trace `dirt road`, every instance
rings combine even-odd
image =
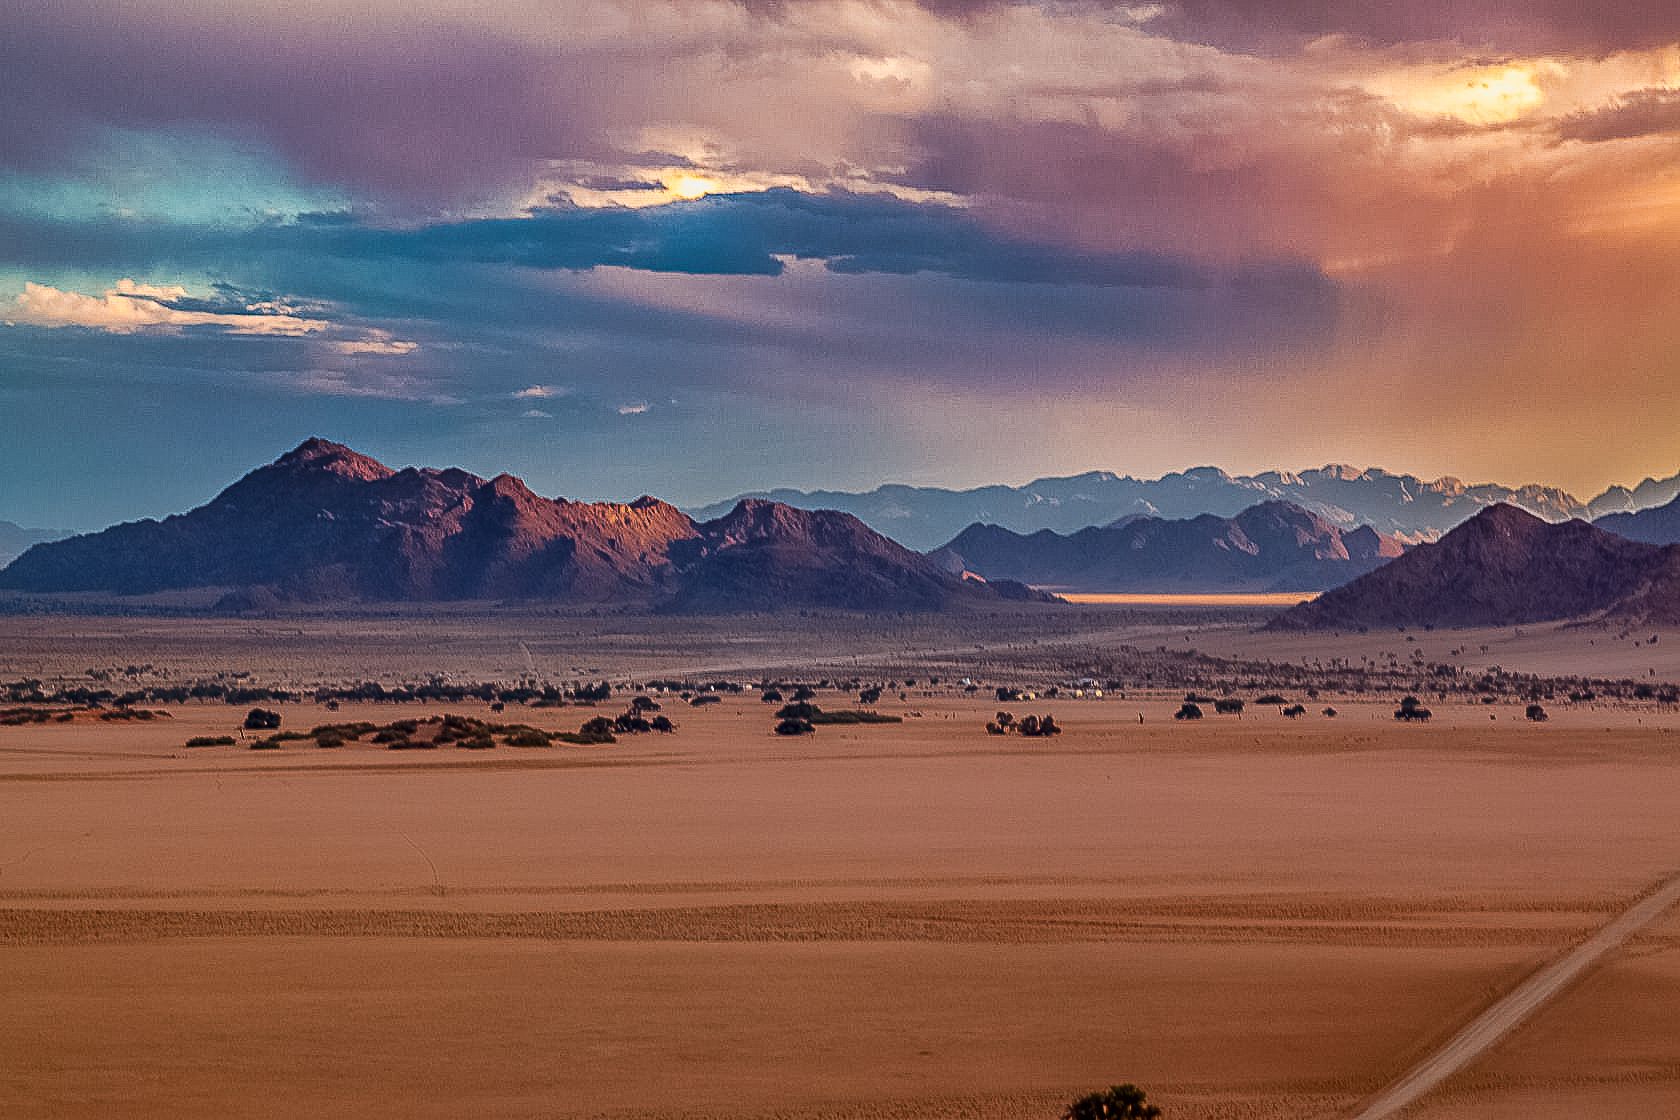
[[[1624,943],[1628,938],[1680,902],[1680,873],[1661,883],[1577,947],[1534,974],[1476,1018],[1441,1048],[1375,1097],[1357,1115],[1357,1120],[1384,1120],[1401,1112],[1455,1073],[1468,1066],[1575,981],[1585,971]]]

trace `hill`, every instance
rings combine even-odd
[[[1270,626],[1280,629],[1353,629],[1361,627],[1414,626],[1466,627],[1510,625],[1602,615],[1664,623],[1680,622],[1680,547],[1663,547],[1632,541],[1579,520],[1554,525],[1509,505],[1490,508],[1433,544],[1420,546],[1374,571],[1280,615]]]
[[[949,568],[971,570],[983,576],[1086,591],[1191,592],[1285,590],[1318,590],[1339,585],[1401,554],[1402,543],[1366,527],[1345,531],[1298,505],[1278,501],[1256,504],[1228,519],[1210,514],[1183,520],[1137,517],[1064,535],[1047,530],[1025,535],[994,525],[971,525],[934,555]]]
[[[124,596],[190,589],[223,589],[228,607],[284,602],[417,602],[506,599],[720,611],[815,606],[871,610],[929,610],[1014,596],[1014,589],[961,581],[842,513],[813,514],[765,502],[744,502],[728,515],[702,525],[652,496],[621,504],[542,498],[509,474],[486,480],[459,469],[392,469],[343,445],[314,438],[236,482],[203,507],[159,521],[141,521],[31,548],[0,573],[0,589],[41,593],[99,593]]]
[[[943,610],[956,598],[979,595],[1013,599],[1033,597],[1014,584],[990,586],[956,578],[935,563],[870,529],[854,516],[834,511],[809,511],[763,500],[743,500],[727,515],[699,526],[699,535],[678,545],[673,551],[682,575],[680,586],[669,602],[670,609],[708,611],[748,609],[766,610],[788,601],[819,606],[856,608],[859,604],[892,603],[899,610]]]

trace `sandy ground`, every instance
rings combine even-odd
[[[1680,865],[1680,716],[1564,705],[1537,727],[1509,705],[1438,704],[1431,726],[1396,726],[1386,704],[1337,701],[1341,716],[1289,721],[1270,710],[1176,725],[1168,697],[1009,705],[1054,714],[1069,730],[1047,744],[983,734],[996,703],[943,695],[882,702],[903,725],[824,729],[798,742],[772,736],[767,707],[748,694],[705,709],[669,704],[679,732],[594,748],[392,751],[372,746],[184,749],[187,736],[232,731],[240,711],[189,704],[157,724],[0,727],[0,1113],[9,1116],[458,1116],[846,1118],[1054,1117],[1073,1094],[1123,1079],[1142,1083],[1172,1118],[1342,1117],[1495,999]],[[1423,1118],[1680,1115],[1680,916],[1655,925],[1416,1111]],[[286,705],[285,726],[417,714],[420,710]],[[567,707],[516,718],[565,728],[594,713]]]
[[[1202,620],[1182,616],[1169,625],[1155,626],[1143,617],[1127,630],[1128,640],[1148,647],[1162,642],[1174,648],[1191,648],[1218,657],[1312,663],[1340,659],[1358,666],[1364,659],[1376,664],[1409,663],[1418,659],[1470,669],[1501,667],[1509,671],[1561,677],[1578,676],[1680,683],[1680,631],[1630,630],[1620,625],[1553,623],[1499,629],[1383,631],[1364,633],[1281,633],[1262,631],[1248,618],[1234,624],[1213,616]]]

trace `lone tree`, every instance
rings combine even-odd
[[[1393,713],[1396,720],[1407,722],[1426,722],[1430,719],[1432,714],[1430,710],[1422,706],[1420,701],[1414,696],[1409,695],[1401,700],[1400,707]]]
[[[277,730],[281,725],[281,718],[279,714],[270,710],[259,708],[254,708],[247,715],[242,726],[247,730]]]
[[[1162,1115],[1161,1110],[1147,1101],[1145,1092],[1133,1084],[1127,1083],[1087,1095],[1071,1103],[1064,1113],[1062,1120],[1155,1120]]]

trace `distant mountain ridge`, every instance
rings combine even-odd
[[[292,602],[419,601],[510,599],[715,611],[817,606],[861,610],[938,610],[964,603],[1035,597],[1024,588],[963,581],[843,513],[798,510],[768,502],[744,501],[723,517],[699,524],[669,504],[646,496],[629,503],[591,503],[542,498],[509,474],[486,480],[458,469],[392,469],[341,444],[313,438],[228,487],[203,507],[159,521],[146,520],[31,548],[0,572],[0,589],[44,593],[150,594],[187,589],[228,589],[230,608]]]
[[[1345,531],[1367,524],[1380,534],[1414,542],[1432,540],[1493,504],[1511,504],[1551,521],[1593,517],[1661,503],[1680,494],[1680,475],[1661,481],[1648,479],[1633,489],[1613,488],[1586,503],[1560,488],[1536,485],[1467,484],[1451,476],[1427,481],[1412,475],[1335,464],[1298,472],[1271,471],[1251,476],[1232,475],[1214,467],[1199,467],[1149,480],[1100,471],[1065,477],[1044,477],[1019,487],[998,485],[963,490],[890,484],[867,492],[772,490],[746,494],[804,508],[831,508],[853,513],[873,528],[915,549],[935,549],[973,523],[994,524],[1025,534],[1045,529],[1064,534],[1134,515],[1181,519],[1208,513],[1228,518],[1260,502],[1286,501],[1306,509]],[[715,517],[732,505],[734,500],[693,510],[697,518]]]
[[[1664,504],[1631,512],[1612,513],[1599,518],[1595,523],[1599,527],[1636,541],[1662,545],[1680,543],[1680,498],[1676,498]]]
[[[9,521],[0,521],[0,567],[38,543],[61,539],[70,535],[68,531],[25,528]]]
[[[1227,519],[1210,514],[1179,520],[1137,516],[1064,536],[1045,529],[1025,536],[995,525],[973,524],[932,555],[950,569],[965,569],[989,578],[1004,578],[1061,589],[1097,592],[1317,591],[1344,583],[1403,553],[1403,543],[1365,526],[1345,532],[1316,514],[1292,503],[1272,501],[1254,505]]]
[[[1511,625],[1598,616],[1662,624],[1680,623],[1680,545],[1658,546],[1627,539],[1580,520],[1552,524],[1510,505],[1490,507],[1432,544],[1421,545],[1372,572],[1283,613],[1269,625],[1277,629],[1349,629],[1402,626],[1478,627]]]

